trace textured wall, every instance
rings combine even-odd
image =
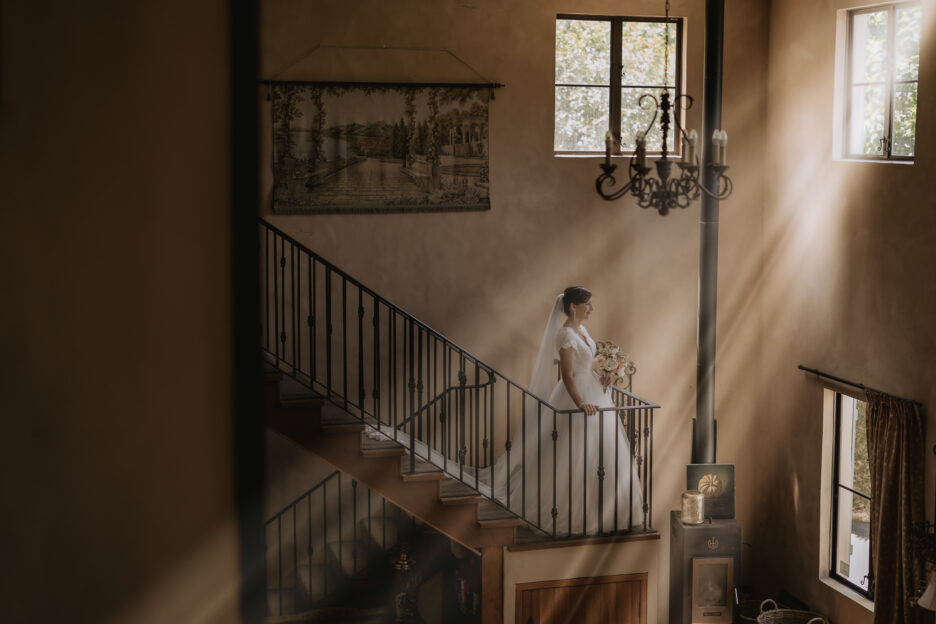
[[[5,559],[0,584],[0,619],[6,622],[237,622],[239,561],[234,501],[229,138],[227,5],[220,1],[171,6],[151,2],[78,4],[13,0],[0,4],[0,200],[4,225],[0,232],[4,294],[0,314],[0,340],[4,359],[0,408],[4,423],[0,490],[4,506],[0,544]]]
[[[373,1],[308,3],[268,0],[262,4],[262,75],[287,79],[466,81],[477,79],[464,66],[444,53],[321,49],[303,58],[316,45],[447,48],[490,80],[504,83],[491,106],[491,211],[478,213],[398,215],[270,216],[274,223],[515,380],[528,380],[551,301],[565,286],[579,282],[594,290],[596,309],[588,328],[595,338],[614,340],[630,353],[639,366],[636,392],[663,405],[655,420],[654,523],[668,540],[667,511],[677,507],[690,455],[691,420],[695,410],[697,284],[699,243],[698,206],[663,217],[641,210],[627,200],[607,204],[594,194],[599,158],[555,158],[552,153],[555,14],[653,15],[662,13],[663,2],[446,0],[391,3]],[[738,463],[738,513],[752,540],[760,538],[759,528],[749,521],[756,502],[752,494],[760,460],[759,418],[766,400],[762,382],[761,255],[766,102],[767,3],[729,0],[726,7],[725,122],[736,193],[722,205],[720,269],[717,394],[720,460]],[[674,1],[673,14],[687,17],[687,89],[699,99],[688,124],[701,130],[702,1]],[[272,184],[267,137],[264,141],[265,210]]]
[[[835,31],[836,10],[850,6],[841,0],[776,0],[771,3],[768,151],[767,207],[764,223],[764,356],[762,388],[770,394],[761,418],[765,462],[758,487],[765,491],[758,517],[776,537],[766,547],[759,574],[765,586],[784,587],[841,622],[871,622],[871,614],[817,581],[819,562],[819,480],[822,421],[822,386],[795,368],[801,363],[932,405],[936,396],[932,381],[936,342],[932,311],[936,301],[936,278],[932,270],[936,257],[931,237],[936,227],[931,188],[936,130],[931,121],[934,115],[933,6],[924,2],[923,48],[921,56],[916,163],[911,165],[833,161],[832,141]],[[933,419],[929,417],[928,448],[933,444]],[[929,457],[927,481],[932,484],[932,461]]]

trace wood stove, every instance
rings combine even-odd
[[[731,624],[735,619],[733,595],[735,587],[740,584],[741,526],[735,519],[709,519],[705,523],[696,525],[682,524],[679,511],[671,511],[670,573],[670,597],[669,624]]]

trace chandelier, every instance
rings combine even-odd
[[[627,166],[628,182],[619,188],[614,174],[618,167],[611,162],[612,150],[619,153],[622,137],[608,129],[605,138],[605,162],[600,165],[602,173],[596,180],[596,190],[603,199],[611,201],[627,195],[634,197],[641,208],[655,208],[662,216],[675,208],[686,208],[703,193],[713,199],[722,200],[728,197],[733,189],[733,182],[724,174],[727,169],[726,157],[727,133],[723,130],[715,130],[712,137],[712,161],[704,166],[712,173],[713,188],[707,188],[700,175],[703,171],[697,148],[698,136],[694,129],[688,133],[680,126],[680,101],[684,102],[684,111],[692,107],[692,96],[682,94],[672,103],[669,92],[665,87],[659,98],[650,93],[643,94],[638,101],[638,108],[653,111],[653,117],[645,130],[636,132],[635,150]],[[650,176],[652,169],[647,165],[646,138],[659,116],[662,138],[661,156],[655,161],[656,177]],[[680,160],[671,159],[667,147],[671,124],[683,146],[683,152]],[[665,52],[664,76],[668,76],[670,39],[668,29],[670,4],[667,0],[665,8],[664,48]],[[677,176],[673,170],[674,162],[679,170]]]

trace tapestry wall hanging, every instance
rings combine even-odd
[[[282,82],[272,84],[273,164],[274,181],[273,204],[274,212],[334,213],[489,210],[488,124],[489,86],[363,85],[320,85]]]

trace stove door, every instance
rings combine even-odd
[[[692,624],[731,624],[733,607],[731,596],[733,585],[733,573],[734,561],[733,557],[693,557],[692,562],[692,595],[691,602]]]

